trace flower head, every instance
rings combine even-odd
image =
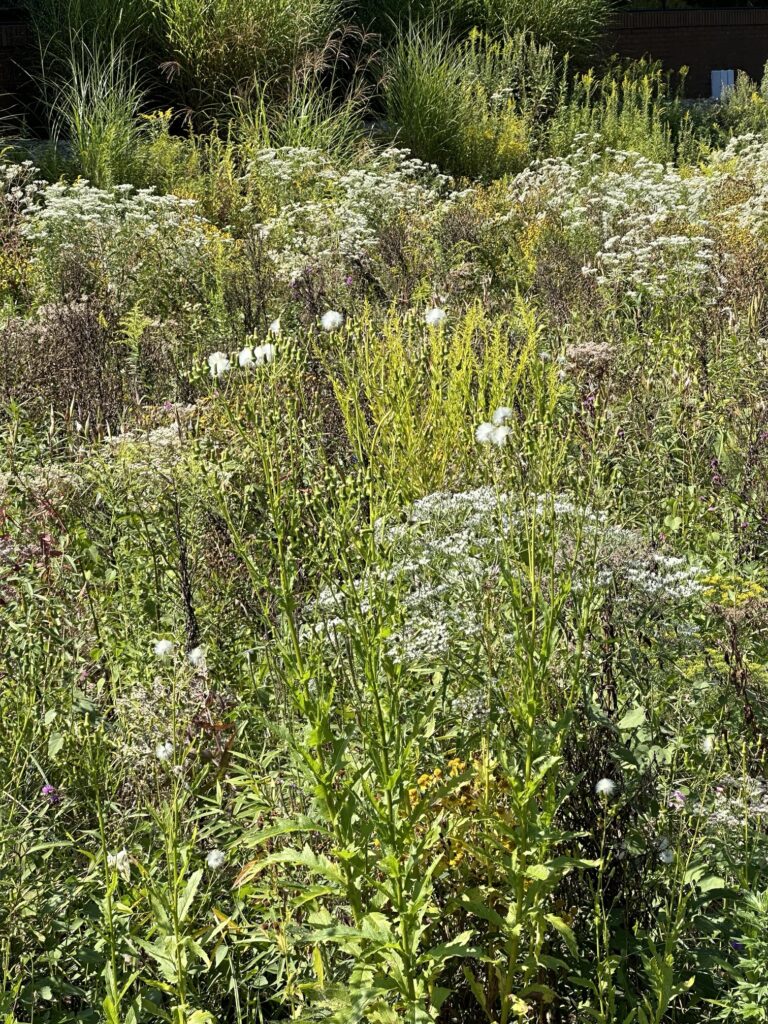
[[[271,322],[268,329],[268,333],[273,336],[279,336],[281,333],[281,323],[279,317]]]
[[[428,326],[436,326],[442,322],[446,317],[446,311],[440,307],[432,307],[425,313],[425,321]]]
[[[514,412],[512,408],[502,406],[495,410],[492,416],[492,424],[498,426],[504,424],[507,420],[512,418]]]
[[[221,850],[217,849],[213,849],[206,855],[206,865],[212,870],[219,870],[226,864],[226,854]]]
[[[228,357],[225,352],[217,351],[208,356],[208,363],[212,378],[219,378],[225,375],[230,369],[231,365]]]
[[[238,363],[242,368],[249,366],[253,363],[254,353],[250,347],[245,347],[240,352],[238,356]]]
[[[60,794],[56,788],[50,784],[46,784],[41,789],[41,795],[45,797],[51,805],[58,805],[61,800]]]
[[[344,319],[342,314],[334,310],[327,310],[321,318],[321,325],[323,329],[328,332],[331,332],[338,329],[343,325]]]
[[[109,868],[116,870],[121,877],[127,882],[130,880],[130,872],[131,870],[129,854],[125,848],[115,853],[109,854],[107,858],[107,864]]]
[[[274,361],[276,350],[275,344],[267,343],[263,345],[254,348],[253,353],[256,365],[262,365],[270,363]]]
[[[160,744],[155,748],[155,754],[158,760],[162,762],[167,762],[173,757],[174,749],[173,743],[171,741],[167,741]]]
[[[160,639],[154,645],[154,654],[159,658],[166,658],[172,656],[174,652],[175,646],[172,641],[165,639]]]
[[[485,422],[479,425],[475,431],[475,439],[480,444],[493,444],[498,447],[505,446],[512,431],[508,426]]]
[[[204,668],[206,663],[205,656],[205,649],[201,646],[197,646],[188,652],[187,657],[190,664],[195,668]]]
[[[595,787],[595,792],[597,796],[609,799],[615,795],[617,789],[617,785],[612,779],[606,778],[602,778],[597,783]]]

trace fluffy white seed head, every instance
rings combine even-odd
[[[436,326],[442,322],[446,317],[446,311],[440,307],[432,307],[425,313],[425,321],[428,326]]]
[[[208,360],[211,376],[214,378],[219,378],[225,375],[230,369],[231,365],[228,357],[225,352],[217,351],[208,356]]]
[[[492,416],[492,421],[493,425],[500,426],[513,416],[513,408],[501,406],[495,410]]]
[[[487,444],[491,443],[493,435],[495,429],[493,423],[482,423],[475,429],[475,438],[478,444]]]
[[[206,865],[212,870],[219,870],[226,864],[226,856],[224,852],[218,849],[215,849],[210,851],[206,857]]]
[[[253,363],[254,353],[250,347],[245,347],[239,352],[238,361],[240,367],[248,367]]]
[[[343,325],[344,319],[343,315],[337,311],[333,310],[327,310],[321,318],[321,325],[324,331],[330,332],[338,329]]]
[[[276,348],[274,344],[266,343],[266,344],[259,346],[254,349],[254,358],[257,365],[263,365],[273,362],[276,354]]]
[[[174,643],[171,641],[166,639],[162,639],[155,642],[154,647],[154,654],[159,658],[166,658],[172,656],[174,652]]]
[[[158,760],[162,762],[167,762],[172,758],[174,750],[172,742],[168,741],[160,744],[155,748],[155,754]]]
[[[196,668],[201,668],[205,666],[205,651],[203,647],[199,646],[189,651],[187,657],[191,665]]]
[[[504,447],[507,443],[508,439],[512,432],[510,427],[504,425],[494,426],[490,440],[496,447]]]
[[[595,787],[595,792],[597,796],[609,799],[614,796],[617,790],[616,784],[612,779],[606,778],[602,778],[597,783]]]
[[[281,333],[281,326],[280,319],[278,318],[272,321],[268,329],[268,333],[273,336],[278,337]]]

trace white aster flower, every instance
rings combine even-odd
[[[160,744],[155,748],[155,754],[158,760],[162,762],[167,762],[172,758],[174,750],[173,742],[167,741]]]
[[[128,883],[130,880],[130,858],[127,850],[124,848],[114,853],[109,854],[107,858],[107,864],[109,868],[116,870],[121,877]]]
[[[446,318],[446,311],[440,307],[432,307],[425,313],[425,321],[428,326],[436,326]]]
[[[495,410],[492,416],[492,424],[496,426],[500,426],[513,416],[513,408],[501,406]]]
[[[217,351],[208,356],[208,360],[211,376],[214,378],[219,378],[225,375],[230,369],[230,361],[225,352]]]
[[[159,658],[165,658],[173,655],[175,646],[173,642],[167,639],[163,639],[157,641],[154,645],[154,654]]]
[[[226,864],[226,856],[224,852],[218,849],[214,849],[209,852],[206,858],[206,865],[212,870],[219,870]]]
[[[609,799],[615,795],[617,788],[616,783],[612,780],[608,778],[602,778],[597,783],[595,787],[595,792],[597,796]]]
[[[324,331],[330,332],[339,329],[345,320],[342,314],[334,310],[328,310],[321,318],[321,325]]]
[[[238,356],[238,363],[242,368],[249,366],[253,363],[254,355],[254,351],[249,347],[245,347],[240,352]]]

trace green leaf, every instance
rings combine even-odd
[[[197,869],[190,877],[182,893],[178,898],[177,911],[178,919],[180,923],[185,921],[187,917],[201,880],[203,875],[203,869]]]
[[[552,914],[546,914],[545,918],[556,930],[562,937],[573,956],[578,956],[578,948],[575,936],[571,928],[559,916]]]
[[[64,737],[61,733],[53,732],[49,734],[48,743],[48,757],[53,761],[62,749],[64,745]]]
[[[618,728],[622,731],[628,731],[636,729],[642,726],[646,721],[646,714],[645,710],[642,706],[638,706],[625,714],[618,723]]]

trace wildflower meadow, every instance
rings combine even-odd
[[[430,1024],[688,1024],[768,1021],[768,401],[768,85],[742,78],[720,101],[685,100],[682,82],[651,63],[618,64],[603,47],[609,3],[337,3],[327,0],[35,1],[31,107],[9,119],[0,164],[0,1014],[3,1024]]]

